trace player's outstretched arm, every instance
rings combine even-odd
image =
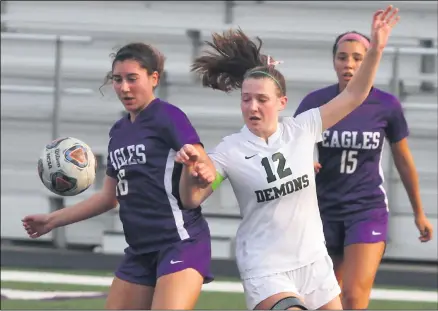
[[[48,214],[28,215],[22,221],[23,225],[30,238],[37,238],[49,232],[55,228],[67,225],[91,218],[101,214],[117,206],[116,190],[117,183],[116,179],[106,176],[104,180],[104,184],[102,190],[89,198],[79,203]]]
[[[345,89],[336,97],[326,104],[320,107],[320,111],[322,123],[322,130],[332,127],[355,109],[366,99],[373,85],[377,70],[385,47],[392,29],[397,23],[399,19],[398,13],[398,9],[389,6],[385,11],[381,10],[377,11],[374,15],[371,30],[371,38],[370,47],[365,56],[361,65]]]
[[[184,164],[179,185],[180,198],[185,208],[197,208],[212,192],[211,184],[215,179],[216,171],[212,162],[206,153],[202,146],[186,144],[178,151],[174,161]]]

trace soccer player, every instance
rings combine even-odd
[[[158,85],[164,66],[164,56],[149,44],[133,43],[123,47],[116,53],[106,82],[111,80],[115,91],[128,113],[114,124],[109,133],[108,158],[107,174],[101,191],[80,203],[46,215],[30,215],[23,219],[24,227],[31,238],[36,238],[56,228],[84,220],[103,213],[115,207],[118,201],[120,205],[120,218],[123,224],[125,237],[128,244],[123,260],[117,270],[106,303],[106,309],[193,309],[201,290],[202,284],[213,280],[210,273],[211,249],[210,231],[199,206],[193,209],[184,209],[181,203],[178,188],[182,165],[174,161],[176,152],[185,144],[193,144],[200,154],[205,154],[197,133],[186,116],[179,108],[155,97],[154,90]]]
[[[287,117],[278,122],[278,112],[284,109],[287,102],[285,81],[283,75],[272,66],[269,57],[260,54],[261,40],[258,45],[248,39],[242,31],[213,35],[213,43],[208,43],[213,51],[197,59],[192,68],[202,76],[203,85],[224,91],[241,88],[241,109],[245,124],[241,131],[226,137],[209,155],[217,170],[212,170],[207,156],[200,153],[193,145],[187,144],[177,153],[176,160],[184,165],[180,183],[181,200],[187,208],[196,208],[217,188],[222,180],[228,178],[236,195],[243,219],[237,232],[236,247],[237,264],[243,281],[248,309],[343,309],[339,296],[340,291],[325,244],[322,224],[317,201],[313,160],[315,142],[320,141],[323,131],[330,128],[359,106],[365,99],[370,91],[386,44],[392,28],[398,20],[397,10],[390,6],[384,11],[375,12],[372,24],[372,41],[361,66],[345,89],[326,104],[303,113],[295,118]],[[209,187],[202,188],[195,183],[214,179]]]
[[[432,227],[424,213],[420,197],[418,177],[413,159],[407,142],[408,128],[400,102],[395,96],[373,87],[362,105],[337,124],[327,129],[323,134],[323,141],[317,144],[319,159],[314,168],[319,172],[316,176],[317,194],[328,249],[333,261],[336,275],[342,289],[342,298],[344,309],[367,309],[370,295],[378,267],[384,253],[387,238],[388,218],[388,204],[383,184],[383,173],[381,165],[383,146],[386,138],[390,144],[394,160],[411,202],[415,217],[415,223],[420,232],[420,241],[425,242],[432,238]],[[296,111],[295,116],[308,110],[322,106],[344,91],[357,73],[370,46],[370,41],[366,36],[354,31],[338,35],[333,47],[333,64],[338,77],[338,83],[315,91],[305,97]]]

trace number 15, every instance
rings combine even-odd
[[[340,173],[344,174],[350,174],[354,173],[357,167],[357,157],[358,151],[354,150],[345,150],[342,152],[340,168]]]

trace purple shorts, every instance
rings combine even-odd
[[[375,243],[387,240],[388,222],[388,211],[385,209],[373,209],[371,210],[358,212],[351,216],[350,216],[348,220],[338,221],[325,219],[322,216],[325,237],[326,241],[326,246],[330,254],[342,254],[344,247],[352,244],[367,243]]]
[[[131,283],[154,287],[158,278],[162,276],[184,270],[188,268],[192,268],[200,273],[204,278],[204,283],[210,283],[214,278],[210,271],[211,257],[211,244],[210,235],[205,233],[200,233],[198,236],[183,240],[168,246],[159,251],[143,254],[133,254],[128,247],[125,251],[125,255],[121,263],[115,273],[116,277]]]

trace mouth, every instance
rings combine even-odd
[[[353,76],[353,74],[351,73],[345,73],[341,76],[343,76],[343,78],[347,79],[351,79]]]
[[[123,97],[123,101],[126,103],[129,103],[133,101],[134,100],[136,99],[133,97]]]
[[[249,120],[254,121],[258,121],[262,120],[258,117],[253,116],[249,118]]]

